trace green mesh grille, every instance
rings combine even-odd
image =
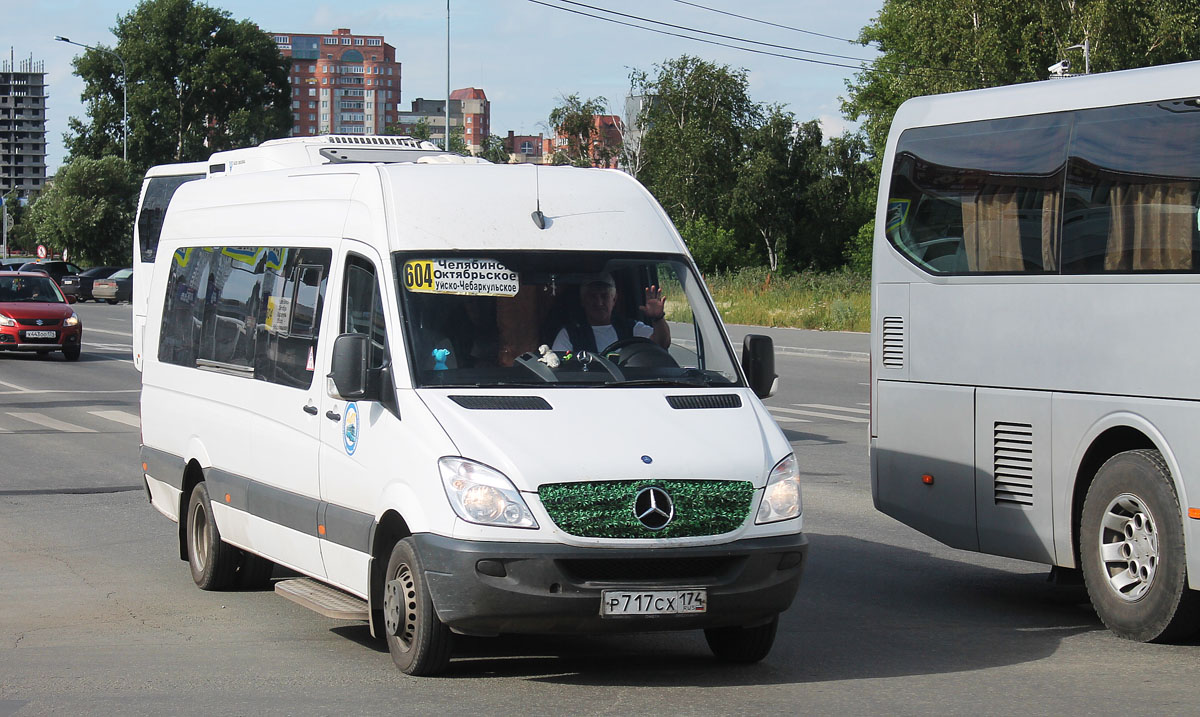
[[[717,535],[732,531],[741,526],[749,514],[755,488],[747,481],[670,480],[619,481],[545,484],[539,488],[538,495],[551,519],[564,532],[578,537],[659,539]],[[652,486],[662,488],[670,495],[674,504],[674,518],[665,528],[656,531],[648,529],[636,519],[633,509],[634,499],[641,489]]]

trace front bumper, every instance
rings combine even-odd
[[[32,339],[25,337],[25,332],[36,327],[24,326],[15,327],[0,327],[0,351],[6,350],[25,351],[53,351],[81,345],[82,330],[81,326],[67,327],[47,327],[57,332],[55,338],[44,338]]]
[[[752,625],[766,621],[789,607],[798,589],[809,546],[804,534],[747,539],[716,546],[668,548],[583,548],[553,544],[518,544],[458,540],[425,533],[413,536],[438,617],[452,629],[465,634],[634,632]],[[703,586],[708,592],[708,608],[704,614],[606,617],[599,616],[602,589],[654,590]]]

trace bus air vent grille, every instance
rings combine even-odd
[[[882,346],[882,363],[884,368],[899,369],[904,367],[904,350],[905,338],[904,319],[900,317],[883,317]]]
[[[994,498],[995,504],[1034,506],[1033,455],[1033,432],[1031,424],[1019,423],[997,422],[994,425]]]

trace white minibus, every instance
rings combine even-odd
[[[779,618],[797,591],[808,547],[802,528],[799,458],[759,400],[774,390],[774,357],[769,337],[750,336],[738,361],[692,258],[656,200],[630,176],[611,170],[503,165],[438,154],[398,163],[346,162],[222,173],[179,187],[166,214],[150,281],[142,378],[143,472],[152,504],[179,525],[179,550],[199,588],[262,585],[277,565],[302,577],[275,581],[275,591],[327,616],[366,621],[406,674],[438,673],[451,657],[453,635],[612,632],[702,629],[715,656],[735,663],[761,660],[772,646]]]
[[[1082,578],[1097,614],[1114,633],[1130,639],[1163,641],[1184,638],[1200,625],[1200,377],[1196,369],[1200,333],[1191,328],[1200,285],[1200,62],[911,99],[895,115],[883,162],[873,257],[871,468],[874,502],[880,510],[953,547],[1050,564],[1056,576]]]

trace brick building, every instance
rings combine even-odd
[[[0,196],[16,190],[21,197],[28,197],[43,190],[46,182],[46,88],[44,62],[31,59],[15,62],[11,59],[0,62]]]
[[[593,127],[590,146],[591,166],[602,168],[618,168],[624,123],[619,115],[609,115],[593,115]],[[565,134],[557,133],[555,137],[548,139],[544,151],[547,163],[553,162],[554,155],[560,152],[569,155],[570,140]]]
[[[462,127],[464,141],[471,152],[478,155],[483,149],[490,132],[490,102],[481,88],[465,88],[451,91],[449,107],[451,130]],[[445,138],[446,108],[445,100],[419,98],[411,102],[411,110],[398,113],[397,123],[400,134],[410,134],[418,123],[424,120],[430,131],[430,139],[441,146]]]
[[[505,149],[509,152],[510,161],[516,163],[522,163],[545,164],[545,151],[547,143],[542,133],[535,135],[516,135],[511,129],[504,140]]]
[[[397,121],[401,91],[401,63],[396,61],[394,47],[386,43],[382,35],[357,35],[344,27],[323,35],[289,33],[272,33],[281,54],[292,59],[290,77],[294,135],[341,134],[383,134],[386,126]]]

